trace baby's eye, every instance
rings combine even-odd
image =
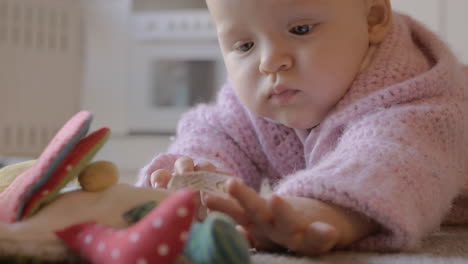
[[[246,52],[250,50],[254,45],[254,43],[252,42],[249,42],[242,44],[236,47],[236,50],[243,52]]]
[[[307,34],[313,29],[314,25],[310,24],[306,24],[308,25],[301,25],[295,26],[289,30],[290,33],[298,35],[303,35]]]

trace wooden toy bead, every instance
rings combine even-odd
[[[80,173],[78,177],[78,181],[83,190],[93,192],[101,191],[117,183],[119,178],[118,169],[114,163],[107,161],[98,161],[90,164]]]

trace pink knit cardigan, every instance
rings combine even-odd
[[[318,127],[310,132],[295,130],[269,120],[255,116],[240,104],[228,83],[222,88],[214,105],[201,105],[184,115],[178,126],[177,136],[167,153],[158,155],[141,171],[137,185],[148,186],[150,173],[160,168],[172,169],[173,162],[182,155],[190,156],[196,160],[206,160],[225,170],[241,177],[253,188],[258,188],[263,178],[268,178],[277,194],[314,198],[340,205],[363,214],[380,224],[380,231],[355,243],[352,247],[359,249],[385,251],[414,249],[425,235],[438,228],[450,209],[453,200],[460,192],[466,176],[463,131],[465,106],[463,100],[464,88],[468,86],[468,74],[443,42],[425,28],[408,17],[395,14],[393,29],[380,46],[370,66],[356,78],[349,91]]]

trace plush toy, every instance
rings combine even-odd
[[[25,171],[32,167],[33,163],[34,164],[35,160],[31,160],[29,161],[22,162],[15,164],[11,165],[0,169],[0,192],[1,192],[6,189],[17,176],[21,174]]]
[[[192,190],[186,190],[174,192],[156,189],[140,188],[118,182],[118,171],[115,165],[106,161],[90,163],[93,157],[106,141],[110,133],[109,128],[101,128],[87,135],[92,116],[89,112],[82,111],[69,120],[57,134],[37,160],[15,165],[0,170],[0,181],[5,187],[0,193],[0,262],[16,263],[28,259],[38,263],[42,261],[55,261],[103,263],[196,263],[250,263],[247,241],[236,231],[234,222],[227,216],[215,213],[209,215],[205,221],[197,223],[194,219],[199,206],[199,195]],[[80,187],[71,190],[64,188],[77,177]]]

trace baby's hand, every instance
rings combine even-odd
[[[235,181],[229,181],[227,185],[228,193],[233,197],[228,199],[212,196],[207,198],[207,205],[209,209],[223,212],[234,218],[243,228],[246,232],[254,247],[260,250],[274,250],[280,247],[285,248],[301,254],[310,255],[315,255],[323,253],[335,247],[338,241],[338,230],[329,224],[321,221],[309,219],[301,212],[293,208],[289,203],[278,196],[274,195],[269,198],[262,198],[253,190],[239,182]]]
[[[223,174],[231,176],[229,173],[223,172],[218,170],[212,163],[208,162],[202,162],[195,164],[192,158],[188,157],[182,157],[178,158],[174,164],[174,172],[172,173],[164,169],[159,169],[152,173],[150,179],[151,186],[155,188],[162,188],[166,189],[169,183],[173,176],[180,175],[186,173],[197,171],[204,171]]]
[[[203,199],[205,193],[210,193],[218,195],[226,195],[223,187],[228,177],[225,176],[232,176],[227,173],[219,171],[211,162],[202,162],[195,165],[193,160],[188,157],[183,157],[176,160],[174,164],[174,171],[172,174],[168,171],[163,169],[158,170],[153,173],[150,178],[151,184],[154,188],[160,188],[172,191],[184,188],[190,188],[196,191],[199,191],[199,198],[200,206],[197,213],[198,220],[202,220],[206,217],[208,212]],[[208,173],[198,173],[203,171]]]

